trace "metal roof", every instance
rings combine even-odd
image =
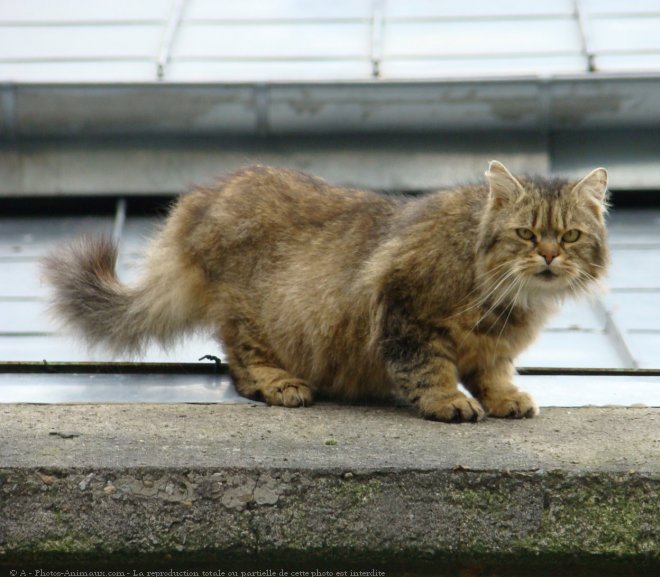
[[[551,321],[538,342],[520,357],[518,365],[524,367],[660,368],[660,246],[660,209],[622,209],[611,214],[609,226],[613,264],[607,283],[609,290],[591,300],[567,301],[560,314]],[[120,201],[116,214],[105,217],[0,217],[0,268],[4,282],[0,286],[0,361],[102,361],[131,359],[110,357],[102,351],[91,352],[58,332],[46,309],[47,289],[40,280],[38,268],[39,259],[59,243],[87,232],[113,234],[119,243],[118,275],[127,282],[134,279],[139,269],[142,250],[156,222],[154,218],[131,215]],[[168,353],[152,346],[144,359],[153,362],[164,361],[193,362],[205,354],[218,354],[218,344],[201,335],[185,342],[183,346]]]
[[[613,262],[608,292],[591,300],[567,302],[560,314],[546,327],[539,340],[517,360],[520,367],[568,368],[660,369],[660,209],[614,211],[609,222]],[[126,214],[124,202],[119,201],[116,214],[105,217],[56,217],[0,218],[0,273],[4,281],[0,286],[0,361],[20,361],[53,362],[130,360],[110,357],[102,351],[91,352],[59,332],[47,312],[47,294],[38,274],[38,260],[56,244],[85,232],[105,232],[113,235],[120,241],[119,276],[128,283],[136,274],[145,237],[150,236],[156,219]],[[77,400],[105,402],[132,401],[185,402],[234,402],[238,399],[226,375],[120,375],[116,374],[34,375],[4,374],[0,380],[0,402],[52,402],[54,397],[61,402]],[[525,374],[518,380],[538,396],[542,404],[580,404],[643,403],[660,405],[660,376],[605,376],[586,377],[578,375],[548,376]],[[153,346],[142,361],[190,363],[207,354],[222,354],[216,342],[200,334],[167,353]]]
[[[660,71],[660,5],[652,0],[633,0],[623,3],[612,0],[501,0],[497,2],[412,0],[243,0],[239,2],[215,2],[211,0],[117,0],[110,2],[27,0],[0,2],[0,79],[16,82],[195,82],[361,80],[373,78],[396,79],[571,74],[596,70],[600,72]]]

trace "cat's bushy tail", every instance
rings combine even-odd
[[[133,356],[141,354],[149,341],[153,340],[164,346],[168,346],[195,327],[199,318],[195,305],[195,295],[186,293],[186,272],[176,265],[176,258],[171,254],[167,264],[150,268],[136,286],[123,285],[116,276],[117,246],[106,237],[84,237],[50,254],[42,263],[45,280],[54,288],[52,307],[54,313],[65,325],[81,335],[88,345],[107,347],[113,355],[126,354]]]

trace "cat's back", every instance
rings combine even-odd
[[[177,205],[169,225],[170,235],[188,253],[194,254],[205,263],[205,268],[224,270],[241,268],[241,263],[261,263],[259,269],[283,268],[287,263],[300,267],[303,261],[314,262],[317,268],[323,260],[326,265],[345,268],[353,266],[366,257],[388,232],[393,216],[399,212],[401,201],[375,192],[334,186],[319,178],[292,170],[253,165],[228,175],[212,186],[199,188],[184,196]]]
[[[229,214],[238,219],[257,219],[274,224],[281,223],[318,226],[327,224],[337,219],[347,219],[351,216],[388,214],[392,210],[394,201],[374,192],[334,186],[320,178],[293,170],[263,166],[251,166],[235,172],[219,182],[213,190],[212,200],[217,213]]]

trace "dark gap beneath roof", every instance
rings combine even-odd
[[[141,216],[162,215],[166,214],[175,197],[168,195],[137,195],[133,196],[92,195],[86,196],[31,197],[11,198],[0,198],[0,213],[3,217],[14,216],[27,216],[34,217],[45,216],[49,217],[58,216],[104,216],[115,217],[118,199],[125,198],[127,203],[127,212],[132,216]]]
[[[47,197],[8,197],[0,198],[0,213],[3,217],[20,216],[38,217],[43,216],[114,216],[118,200],[125,197],[127,204],[127,213],[132,216],[165,216],[177,197],[172,195],[135,194],[118,196],[112,195],[67,196]],[[610,202],[613,208],[660,208],[660,190],[616,190],[610,192]],[[433,192],[429,190],[404,190],[393,192],[388,191],[381,194],[408,197],[418,196]]]

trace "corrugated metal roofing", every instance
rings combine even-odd
[[[162,79],[174,82],[320,80],[394,79],[563,74],[597,70],[603,72],[660,71],[660,5],[650,0],[633,0],[623,3],[607,0],[502,0],[498,2],[409,0],[243,0],[239,2],[216,2],[209,0],[160,0],[103,2],[30,0],[0,2],[0,79],[24,82],[147,82]]]
[[[567,302],[560,314],[550,322],[537,342],[518,359],[519,367],[592,368],[660,368],[660,209],[616,210],[609,221],[613,260],[608,292],[591,300]],[[145,240],[152,232],[156,219],[124,213],[125,204],[119,200],[115,215],[104,217],[0,217],[0,361],[60,362],[122,360],[110,357],[101,350],[89,353],[84,346],[61,333],[47,313],[47,290],[39,279],[38,260],[57,244],[85,232],[113,234],[120,241],[119,276],[129,283],[138,271]],[[159,374],[155,367],[152,375],[141,375],[80,373],[76,374],[0,374],[0,402],[245,402],[236,393],[227,376],[222,374]],[[625,404],[660,406],[660,376],[585,376],[559,373],[554,375],[524,374],[516,380],[534,395],[541,406],[567,406]],[[222,354],[216,342],[200,334],[167,353],[153,346],[142,360],[153,362],[193,363],[206,354]]]
[[[660,265],[660,209],[646,210],[620,210],[611,216],[610,230],[613,259],[612,271],[608,281],[609,291],[593,300],[566,303],[560,315],[552,320],[537,343],[520,357],[518,364],[522,367],[660,368]],[[116,360],[99,351],[90,355],[83,347],[59,333],[46,312],[46,290],[38,276],[38,259],[58,243],[86,232],[113,232],[120,242],[119,276],[128,282],[136,276],[144,243],[155,223],[155,219],[128,215],[119,210],[114,217],[48,218],[0,218],[0,269],[2,278],[10,281],[0,284],[0,361],[45,361]],[[194,362],[204,354],[217,354],[218,344],[200,335],[189,340],[181,347],[167,354],[155,347],[149,350],[145,361],[161,361]]]

